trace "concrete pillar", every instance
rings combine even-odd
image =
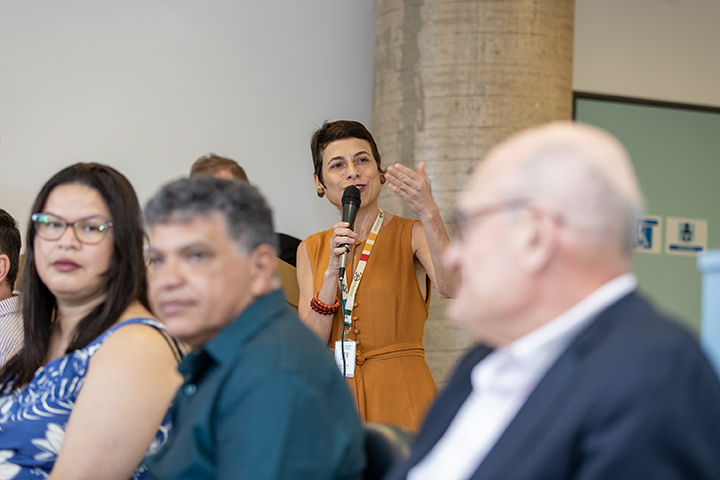
[[[433,185],[433,194],[444,216],[454,206],[457,193],[462,190],[473,167],[493,145],[515,131],[552,120],[571,118],[571,86],[574,0],[375,0],[375,25],[372,130],[386,166],[398,161],[413,168],[423,160]],[[442,385],[458,357],[471,342],[467,336],[447,324],[443,317],[445,303],[435,291],[425,333],[426,356],[437,382]],[[402,201],[385,189],[379,201],[391,213],[413,217]]]

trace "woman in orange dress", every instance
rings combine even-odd
[[[354,343],[343,348],[348,362],[354,364],[354,376],[347,375],[363,420],[398,424],[417,432],[430,404],[435,399],[436,387],[424,358],[423,329],[428,313],[431,281],[444,297],[454,297],[459,285],[458,272],[445,268],[441,257],[449,239],[437,206],[433,199],[423,163],[415,171],[400,164],[393,165],[385,172],[373,137],[361,123],[349,121],[337,121],[324,124],[313,136],[311,146],[315,171],[314,178],[318,196],[325,196],[341,212],[343,195],[347,187],[354,186],[360,191],[361,203],[353,231],[346,222],[336,223],[333,228],[308,237],[298,248],[297,271],[300,294],[298,311],[301,319],[334,350],[343,333],[342,294],[339,285],[340,256],[347,252],[347,266],[345,304],[347,340]],[[400,197],[420,220],[405,219],[379,210],[378,199],[381,187],[387,180],[389,189]],[[345,364],[346,373],[353,370]]]

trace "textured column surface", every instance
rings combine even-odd
[[[462,190],[472,169],[490,148],[513,132],[529,126],[571,117],[571,84],[574,0],[375,0],[375,21],[372,131],[377,141],[385,166],[398,162],[414,168],[423,160],[433,186],[433,193],[444,217],[454,205],[457,193]],[[426,356],[436,381],[442,386],[461,352],[473,341],[444,320],[445,300],[434,290],[430,315],[425,331]],[[401,200],[385,189],[379,202],[391,213],[414,217]]]

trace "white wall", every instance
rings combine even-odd
[[[0,205],[25,225],[33,199],[44,182],[59,169],[77,161],[95,161],[113,165],[131,179],[143,204],[163,183],[187,173],[194,159],[211,151],[236,159],[269,199],[275,210],[277,230],[301,237],[332,226],[338,213],[315,195],[309,146],[310,135],[326,119],[348,118],[370,123],[372,72],[373,2],[356,0],[250,1],[222,0],[126,0],[119,2],[29,0],[18,2],[0,2]]]
[[[720,106],[720,0],[575,0],[575,27],[573,85],[574,90],[605,94],[715,106]]]
[[[163,183],[186,173],[195,158],[211,151],[237,159],[275,207],[278,230],[301,237],[332,225],[337,215],[326,201],[315,198],[308,144],[311,133],[324,119],[353,118],[369,124],[371,103],[373,25],[371,0],[204,0],[127,0],[120,2],[29,0],[0,2],[0,205],[25,223],[33,199],[43,182],[59,169],[75,161],[108,162],[130,177],[143,203]],[[576,0],[574,90],[720,106],[720,0]]]

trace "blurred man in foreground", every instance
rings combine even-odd
[[[720,382],[693,338],[636,294],[631,241],[635,223],[642,210],[642,195],[627,153],[617,140],[598,128],[568,123],[557,123],[519,133],[492,150],[476,171],[460,200],[454,221],[454,240],[445,260],[462,271],[463,282],[459,296],[448,308],[448,316],[483,344],[467,354],[428,417],[410,460],[395,470],[389,479],[582,479],[720,479]]]
[[[275,240],[270,209],[255,188],[246,183],[205,176],[173,182],[162,189],[146,206],[146,218],[150,229],[149,260],[151,305],[172,334],[195,349],[181,363],[180,370],[185,380],[176,397],[172,408],[173,428],[166,446],[149,461],[150,474],[157,479],[359,479],[364,465],[362,429],[351,396],[325,346],[287,308],[281,292],[275,289]]]

